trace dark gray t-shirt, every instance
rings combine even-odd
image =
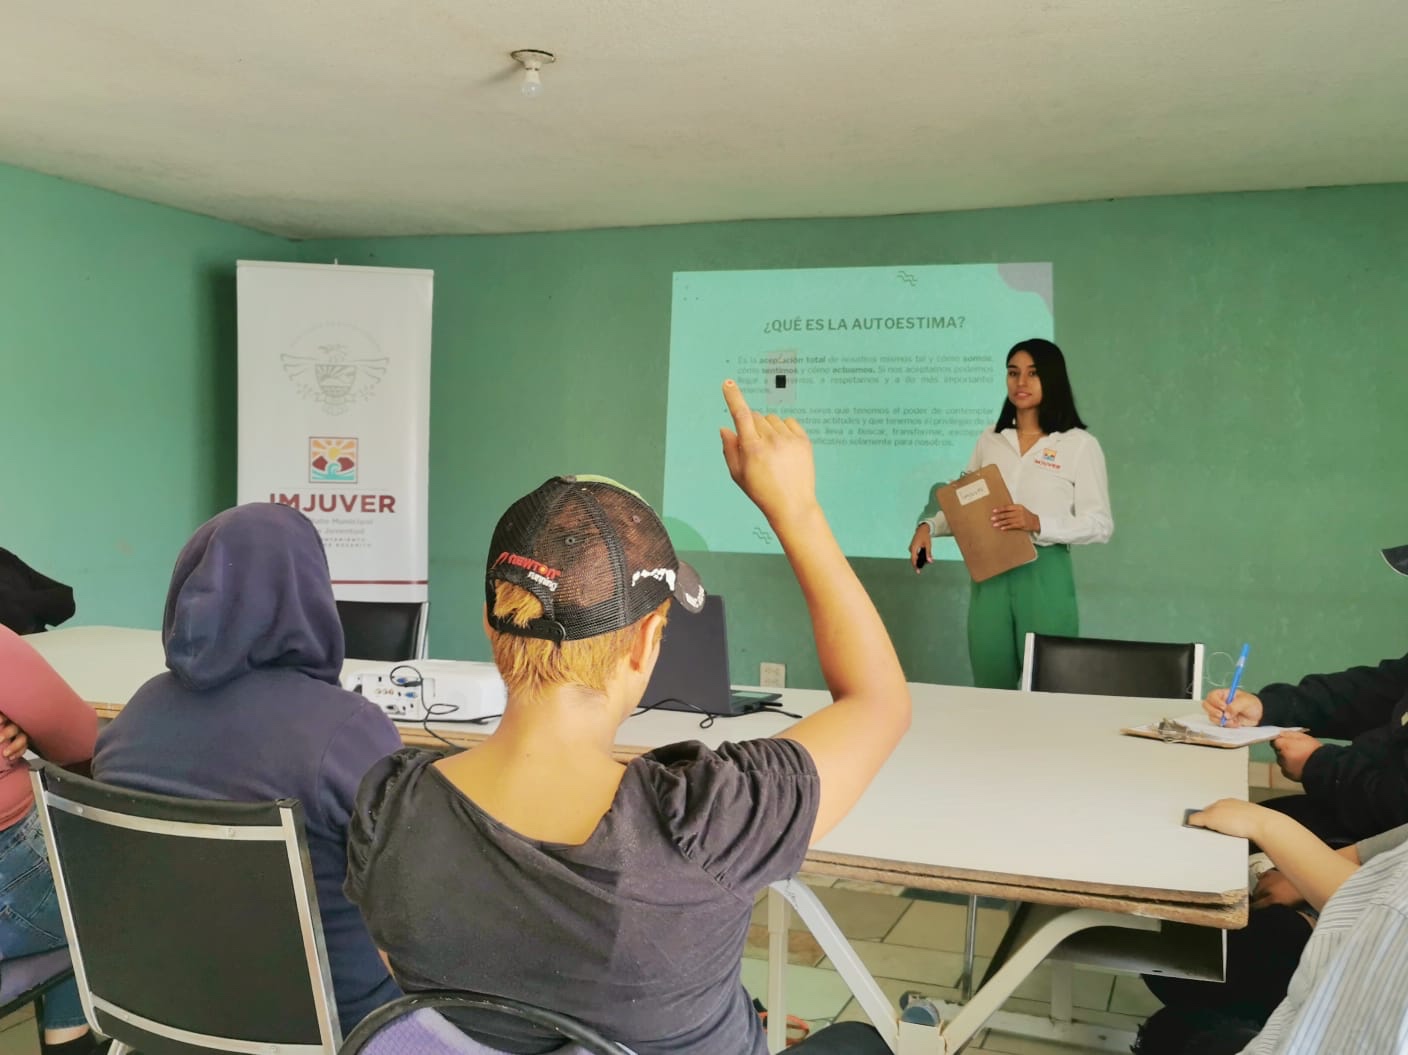
[[[363,780],[352,825],[346,894],[359,905],[405,992],[445,989],[480,992],[527,1001],[583,1020],[642,1055],[766,1055],[765,1035],[740,980],[740,964],[754,900],[767,883],[795,874],[803,861],[818,808],[819,780],[809,753],[793,740],[767,739],[725,744],[714,751],[695,741],[660,748],[630,762],[612,806],[586,843],[570,846],[527,839],[498,823],[451,785],[433,765],[441,753],[406,749],[380,763]],[[455,1020],[481,1043],[524,1055],[553,1051],[562,1039],[500,1017],[468,1012]]]

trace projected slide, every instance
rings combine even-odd
[[[729,481],[716,436],[704,423],[722,418],[719,384],[733,376],[754,408],[796,418],[806,427],[815,447],[819,494],[844,551],[853,558],[903,556],[918,515],[933,508],[932,490],[961,472],[982,429],[994,422],[1005,394],[1004,354],[1021,338],[1053,336],[1052,272],[1050,263],[678,273],[674,274],[663,513],[678,549],[746,553],[780,553],[766,521]],[[936,543],[935,559],[959,559],[951,539]]]

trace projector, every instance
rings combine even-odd
[[[441,660],[421,660],[402,663],[360,667],[344,676],[344,688],[361,694],[397,721],[471,721],[502,715],[506,699],[506,688],[494,664],[485,662]]]

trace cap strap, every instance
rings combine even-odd
[[[541,617],[529,620],[527,624],[523,625],[490,612],[488,616],[488,622],[497,631],[521,637],[548,640],[560,644],[567,639],[567,632],[563,624],[555,620]]]

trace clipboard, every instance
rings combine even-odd
[[[1141,726],[1119,729],[1121,734],[1158,740],[1168,743],[1177,743],[1228,749],[1233,749],[1271,741],[1285,731],[1305,731],[1305,727],[1289,727],[1263,726],[1224,728],[1208,723],[1202,714],[1178,719],[1165,718]]]
[[[935,491],[938,501],[973,581],[980,582],[1037,559],[1036,549],[1029,533],[1021,531],[998,531],[991,525],[991,512],[995,507],[1010,504],[1013,500],[997,465],[989,465]]]

